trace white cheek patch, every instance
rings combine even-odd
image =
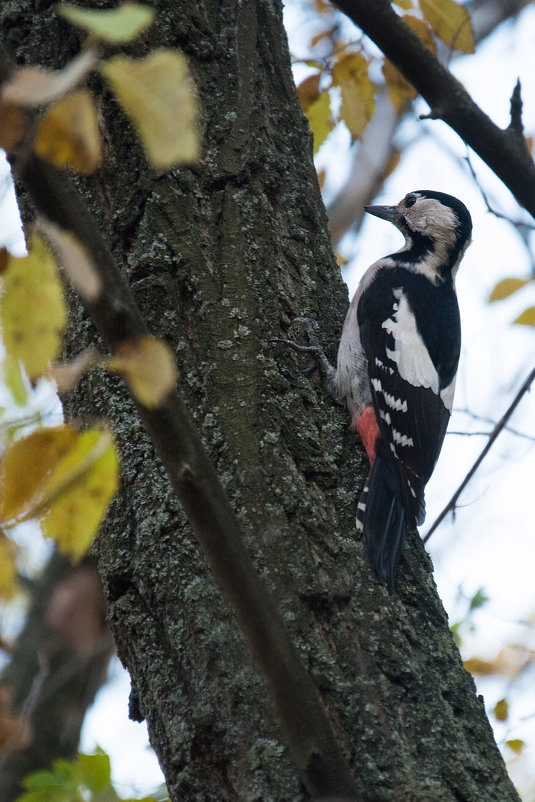
[[[394,290],[394,296],[399,299],[398,309],[393,313],[392,317],[383,322],[382,327],[394,337],[395,348],[386,350],[387,356],[396,363],[401,377],[415,387],[429,388],[438,395],[439,391],[439,375],[417,329],[415,317],[410,308],[406,295],[398,290]]]

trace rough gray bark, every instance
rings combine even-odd
[[[79,182],[129,282],[151,330],[172,343],[181,369],[180,387],[240,520],[253,561],[275,598],[302,657],[316,684],[336,734],[353,767],[364,800],[500,801],[516,799],[470,676],[464,671],[431,577],[431,565],[418,538],[410,541],[400,572],[399,593],[390,596],[372,576],[354,532],[355,493],[363,471],[361,451],[347,431],[347,418],[323,393],[317,380],[302,376],[294,355],[270,340],[286,331],[295,314],[308,314],[319,319],[331,357],[348,301],[329,248],[326,222],[311,157],[310,139],[293,87],[279,4],[270,0],[191,3],[159,1],[157,23],[132,51],[139,56],[155,46],[180,46],[189,54],[204,109],[204,159],[198,168],[156,177],[147,167],[135,138],[107,90],[100,97],[108,160],[96,179]],[[151,741],[159,756],[172,800],[300,800],[308,798],[287,755],[265,687],[225,601],[213,581],[125,391],[117,377],[92,374],[65,406],[70,415],[111,418],[118,435],[123,459],[123,487],[99,538],[98,559],[107,597],[109,619],[120,656],[132,676],[131,716],[148,722]],[[0,11],[1,29],[16,25],[15,58],[57,66],[76,50],[76,38],[43,1],[37,16],[30,0],[8,0]],[[68,352],[75,353],[96,336],[90,322],[74,301]]]

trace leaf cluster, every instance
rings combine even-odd
[[[58,6],[58,13],[87,32],[88,38],[83,51],[61,70],[55,72],[36,66],[25,66],[17,69],[2,89],[0,110],[0,146],[10,153],[16,147],[23,147],[59,167],[65,167],[82,174],[92,174],[102,164],[103,152],[97,106],[92,94],[87,88],[76,88],[95,68],[104,77],[139,135],[149,162],[156,170],[166,170],[178,164],[192,164],[199,160],[200,152],[198,126],[199,108],[184,54],[171,49],[159,49],[142,59],[134,59],[121,55],[102,57],[99,51],[106,46],[130,41],[153,22],[154,10],[141,4],[128,3],[117,9],[87,10],[68,4]]]
[[[132,40],[153,21],[154,10],[134,2],[108,11],[85,10],[65,3],[57,8],[60,14],[89,34],[83,52],[56,73],[29,65],[16,70],[2,88],[0,112],[0,145],[17,152],[17,158],[27,158],[30,152],[53,165],[86,174],[97,170],[102,160],[102,143],[95,100],[89,90],[78,85],[96,68],[108,82],[140,136],[150,163],[158,170],[199,159],[198,105],[183,53],[161,49],[138,61],[121,56],[102,58],[99,48]],[[57,364],[64,329],[69,319],[62,285],[66,278],[87,302],[97,302],[105,290],[89,251],[72,233],[42,218],[29,235],[27,256],[17,258],[0,249],[0,319],[5,349],[3,368],[5,386],[15,406],[24,406],[34,385],[44,379],[54,380],[61,394],[71,391],[86,371],[98,368],[121,374],[137,402],[150,410],[160,406],[175,386],[178,376],[174,356],[166,343],[146,334],[120,342],[109,358],[89,348],[68,364]],[[29,520],[39,521],[44,535],[54,540],[61,551],[78,561],[89,547],[118,487],[119,462],[113,436],[106,426],[83,427],[83,432],[72,426],[42,427],[22,438],[19,425],[2,410],[5,450],[0,462],[0,480],[3,489],[0,505],[0,598],[9,599],[16,593],[18,547],[10,535],[18,523]]]
[[[99,749],[93,754],[80,754],[71,762],[61,759],[55,761],[51,771],[43,770],[31,773],[21,782],[25,790],[18,798],[16,802],[157,802],[153,797],[123,799],[118,796],[111,780],[110,757]]]
[[[372,77],[376,63],[380,63],[383,77],[390,99],[395,108],[402,109],[419,94],[388,59],[369,53],[365,42],[346,42],[337,24],[327,25],[312,37],[310,47],[311,52],[328,41],[331,47],[331,54],[324,59],[309,59],[305,63],[314,70],[298,87],[299,97],[314,136],[314,154],[318,151],[335,125],[342,123],[347,127],[353,141],[361,137],[373,115],[375,107],[375,97],[382,83]],[[403,22],[409,26],[427,48],[435,55],[437,38],[452,49],[466,53],[474,53],[474,38],[469,14],[466,8],[454,0],[418,0],[418,7],[410,0],[397,0],[396,5],[407,13],[401,15]],[[333,90],[339,91],[341,103],[337,114],[333,109]],[[320,9],[327,17],[327,6]]]

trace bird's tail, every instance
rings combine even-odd
[[[399,478],[393,461],[379,452],[374,461],[367,481],[358,503],[357,514],[357,530],[362,531],[367,549],[369,562],[377,575],[385,582],[390,590],[393,589],[395,576],[404,546],[408,527],[405,509],[402,498]]]

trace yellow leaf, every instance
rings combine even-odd
[[[42,238],[35,235],[31,238],[28,256],[19,258],[11,257],[8,266],[3,275],[4,293],[0,301],[0,312],[3,328],[3,336],[6,352],[23,363],[30,380],[34,380],[43,375],[50,361],[54,360],[59,350],[61,339],[61,332],[68,320],[62,287],[52,255]]]
[[[55,540],[61,552],[70,555],[73,560],[78,560],[84,555],[91,544],[108,507],[116,492],[118,484],[118,458],[111,433],[99,430],[89,430],[78,435],[76,444],[55,467],[43,485],[43,495],[46,500],[47,511],[41,521],[44,535]]]
[[[412,0],[393,0],[393,4],[405,10],[412,8]]]
[[[7,602],[13,598],[17,590],[17,584],[16,547],[15,543],[4,536],[0,538],[0,599]]]
[[[4,683],[0,683],[0,750],[10,753],[26,749],[31,743],[33,734],[28,715],[20,714],[18,715],[13,711],[12,702],[13,693],[11,688]]]
[[[314,11],[320,15],[327,14],[332,14],[333,10],[331,3],[326,0],[314,0]]]
[[[61,71],[51,71],[32,66],[22,67],[15,71],[12,78],[3,85],[2,98],[5,102],[26,106],[36,106],[45,105],[61,97],[74,88],[88,73],[95,65],[97,61],[96,51],[89,49],[72,59]]]
[[[463,52],[473,53],[475,48],[473,31],[470,16],[467,9],[454,0],[419,0],[420,9],[425,19],[438,37],[450,47]]]
[[[395,108],[399,111],[403,111],[409,102],[417,97],[418,93],[412,85],[393,64],[385,58],[382,69],[390,99]],[[429,25],[425,21],[410,15],[403,15],[402,20],[418,37],[431,52],[436,53],[436,48]]]
[[[463,661],[463,664],[466,670],[472,674],[478,676],[488,676],[497,673],[499,673],[498,668],[495,662],[486,661],[476,657]]]
[[[135,3],[126,3],[115,9],[96,10],[92,9],[83,9],[65,2],[57,7],[57,12],[72,24],[85,30],[104,41],[112,43],[122,43],[132,41],[142,31],[152,24],[155,13],[153,9],[148,6]]]
[[[319,84],[321,76],[320,72],[308,76],[297,88],[297,91],[303,112],[306,112],[310,105],[318,99],[319,95]]]
[[[493,289],[489,297],[489,302],[493,302],[507,298],[515,292],[527,285],[531,279],[508,278],[499,282]]]
[[[10,103],[0,101],[0,147],[8,153],[16,147],[22,139],[26,132],[28,122],[24,111],[17,105]]]
[[[102,285],[100,278],[88,253],[74,235],[51,222],[46,220],[39,220],[39,226],[46,235],[56,253],[60,267],[64,269],[68,276],[70,281],[77,291],[86,299],[90,301],[96,300],[100,294]]]
[[[403,15],[401,18],[406,25],[414,32],[426,47],[434,54],[436,54],[436,47],[429,24],[425,21],[418,18],[412,15]]]
[[[385,59],[382,68],[383,73],[387,87],[389,97],[393,105],[397,110],[402,111],[409,101],[417,97],[418,93],[410,83],[406,80],[402,74],[389,60]]]
[[[54,365],[46,375],[47,379],[55,381],[58,394],[64,394],[70,392],[74,389],[84,374],[98,363],[98,353],[95,348],[90,347],[83,350],[77,358],[66,364]]]
[[[525,742],[520,739],[511,739],[505,741],[506,745],[516,754],[518,755],[522,753]]]
[[[8,354],[4,361],[4,376],[6,385],[11,393],[16,404],[23,406],[28,403],[28,391],[19,360]]]
[[[144,406],[150,409],[157,407],[162,404],[168,394],[175,386],[178,376],[174,355],[167,343],[154,337],[146,336],[124,342],[118,347],[115,355],[108,361],[107,368],[111,371],[119,372],[124,378],[136,400]]]
[[[531,306],[524,310],[513,322],[522,325],[535,326],[535,306]]]
[[[87,90],[82,89],[60,99],[46,113],[39,123],[33,150],[41,158],[59,167],[68,167],[76,172],[87,175],[92,173],[100,166],[102,159],[102,151],[96,110],[91,93]]]
[[[512,678],[517,677],[531,663],[532,657],[531,653],[528,649],[515,646],[506,646],[500,650],[494,661],[488,661],[475,657],[464,661],[464,667],[473,674],[482,676],[497,675]]]
[[[3,245],[0,249],[0,275],[4,272],[7,267],[9,259],[9,252]]]
[[[508,717],[508,703],[506,699],[500,699],[496,704],[493,711],[495,718],[500,721],[505,721]]]
[[[345,122],[351,134],[353,140],[361,136],[372,116],[375,106],[375,97],[376,87],[368,74],[368,62],[361,53],[344,54],[335,64],[332,72],[334,85],[340,87],[342,100],[341,104],[340,115]]]
[[[332,129],[333,125],[330,108],[330,97],[328,92],[324,89],[320,94],[317,100],[310,105],[305,112],[312,132],[314,141],[313,148],[314,155],[316,154]]]
[[[196,95],[189,76],[185,57],[182,53],[161,48],[144,59],[136,60],[123,56],[117,56],[103,63],[101,69],[141,138],[147,157],[156,169],[166,169],[178,164],[188,164],[198,161],[200,154],[200,138],[198,125],[199,113]]]
[[[310,42],[310,49],[314,48],[324,39],[330,39],[333,35],[333,31],[332,27],[327,29],[323,29],[313,36]]]
[[[8,521],[29,510],[38,500],[42,493],[42,487],[44,479],[75,444],[78,435],[70,426],[38,429],[29,435],[10,444],[4,453],[0,466],[0,483],[2,487],[2,496],[0,502],[0,513],[3,520]]]
[[[385,165],[383,169],[383,178],[385,179],[391,175],[394,172],[401,160],[402,151],[397,148],[393,148]]]

